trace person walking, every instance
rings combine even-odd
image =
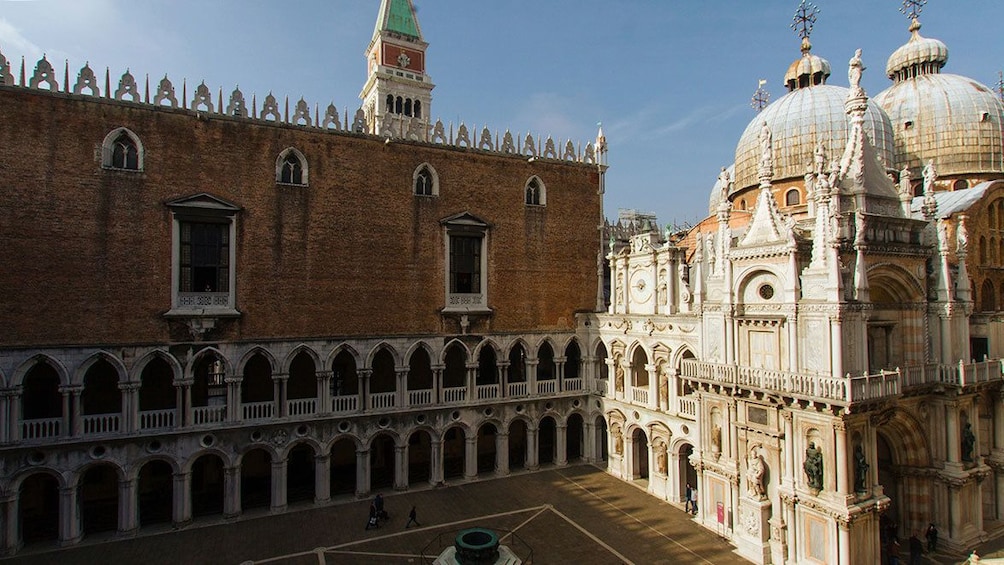
[[[377,517],[377,513],[375,503],[371,503],[369,509],[369,513],[365,528],[366,531],[372,528],[379,528],[379,523]]]
[[[695,485],[691,490],[691,507],[693,515],[697,515],[698,511],[698,489]]]
[[[417,522],[417,516],[416,507],[413,505],[408,515],[409,519],[405,526],[406,529],[409,528],[413,522],[418,528],[422,525]]]
[[[938,535],[938,531],[934,523],[930,523],[928,528],[926,531],[925,536],[927,540],[927,550],[930,554],[936,551]]]
[[[686,483],[685,498],[685,512],[691,512],[692,496],[692,487],[690,483]]]
[[[375,507],[376,515],[378,520],[385,520],[389,519],[389,515],[387,513],[384,509],[384,500],[381,494],[378,493],[375,497],[373,503]]]

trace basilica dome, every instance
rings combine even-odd
[[[733,192],[758,185],[758,166],[762,151],[758,137],[765,122],[772,133],[773,181],[802,177],[813,160],[814,150],[821,143],[829,160],[840,160],[848,140],[849,122],[844,105],[850,89],[825,84],[830,68],[826,61],[809,53],[810,47],[806,41],[802,46],[803,57],[791,65],[785,77],[790,92],[769,105],[748,124],[738,143],[735,154],[735,168]],[[892,167],[894,143],[892,124],[884,111],[870,100],[864,116],[864,128],[883,166]]]
[[[911,168],[915,174],[927,162],[933,160],[940,175],[945,176],[1004,171],[1004,136],[1001,131],[1004,120],[1004,103],[987,87],[969,78],[940,72],[948,59],[948,48],[940,41],[923,37],[919,34],[920,24],[915,19],[910,27],[911,37],[908,43],[896,50],[888,60],[887,74],[895,83],[874,98],[885,111],[894,125],[896,135],[895,164],[896,169]]]

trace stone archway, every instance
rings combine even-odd
[[[493,475],[496,471],[497,452],[496,448],[497,430],[496,426],[492,423],[488,422],[481,425],[478,430],[477,443],[477,474],[486,476]]]
[[[418,430],[409,435],[408,462],[408,485],[416,485],[422,482],[430,482],[432,474],[431,435],[427,430]]]
[[[679,502],[686,502],[687,486],[689,485],[692,487],[697,486],[697,473],[690,461],[690,457],[693,453],[693,446],[689,443],[682,443],[677,450],[677,475],[679,498]]]
[[[568,417],[566,425],[566,451],[565,458],[568,463],[576,462],[582,460],[584,456],[584,423],[581,414],[574,413]]]
[[[173,516],[173,498],[174,472],[169,462],[162,460],[151,460],[142,466],[138,475],[138,505],[139,523],[141,527],[157,523],[171,523]]]
[[[262,449],[254,449],[243,456],[241,460],[241,507],[244,512],[253,508],[269,508],[272,502],[271,498],[272,464],[271,457],[268,452]]]
[[[556,424],[553,418],[549,416],[545,416],[539,423],[537,432],[538,436],[537,442],[538,452],[538,465],[551,465],[555,463],[556,455],[557,435]]]
[[[630,476],[632,480],[648,480],[649,476],[649,442],[648,437],[644,430],[640,428],[635,428],[631,434],[631,443]]]
[[[287,503],[300,502],[311,502],[315,501],[316,472],[315,455],[314,450],[310,444],[301,443],[293,448],[289,453],[287,459],[287,474],[286,495]]]
[[[896,410],[892,417],[876,429],[876,462],[878,484],[882,485],[884,494],[890,499],[890,504],[880,520],[883,539],[895,532],[898,537],[905,539],[913,531],[923,532],[930,522],[943,523],[935,514],[936,508],[931,505],[931,478],[922,473],[910,472],[931,467],[931,455],[923,429],[913,417],[901,410]]]
[[[18,503],[19,525],[22,542],[27,545],[42,542],[59,540],[60,507],[59,498],[59,481],[52,475],[41,471],[28,477],[21,483]]]
[[[99,464],[88,468],[82,475],[78,486],[81,523],[81,531],[86,535],[102,532],[115,532],[118,528],[119,476],[115,467],[107,464]]]
[[[224,461],[216,454],[206,454],[199,457],[192,466],[190,500],[193,517],[220,514],[224,512]]]
[[[330,466],[330,495],[350,495],[355,493],[357,489],[357,465],[356,444],[346,436],[333,443],[330,452],[331,461]]]

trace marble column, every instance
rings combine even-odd
[[[172,493],[172,521],[176,528],[187,524],[192,520],[191,497],[191,471],[173,474],[174,482]]]
[[[176,392],[176,410],[180,411],[176,415],[177,420],[176,425],[183,427],[191,427],[193,424],[193,413],[191,401],[191,388],[192,382],[189,380],[175,382]]]
[[[287,471],[288,467],[285,458],[272,462],[271,483],[271,512],[281,512],[287,508]]]
[[[370,491],[370,480],[369,449],[357,449],[356,454],[356,497],[361,498],[367,496]]]
[[[60,516],[59,527],[59,546],[65,546],[75,544],[79,542],[82,538],[82,534],[79,503],[77,486],[65,486],[59,488],[59,503],[60,507],[59,512]]]
[[[318,404],[316,408],[316,414],[325,415],[332,413],[332,397],[330,388],[332,373],[331,371],[317,371],[315,375],[317,386],[316,396]]]
[[[659,398],[658,377],[657,365],[653,364],[646,364],[644,367],[648,377],[648,398],[647,407],[654,410],[658,409]]]
[[[407,464],[408,458],[408,445],[394,445],[394,484],[393,486],[395,490],[407,490],[409,486],[408,468]]]
[[[137,485],[138,481],[135,477],[119,481],[118,498],[118,533],[131,533],[136,531],[139,527]]]
[[[838,545],[838,549],[839,553],[838,560],[839,565],[851,565],[850,533],[848,524],[840,520],[837,521]],[[908,548],[904,548],[904,553],[906,553]]]
[[[539,432],[537,427],[527,427],[527,440],[526,469],[530,471],[536,471],[539,467],[539,457],[537,445]]]
[[[430,483],[434,486],[438,486],[444,484],[443,453],[443,447],[444,443],[441,437],[437,438],[433,437],[430,442],[431,460],[431,464]]]
[[[465,437],[464,478],[467,480],[472,480],[476,478],[478,473],[478,439],[476,435],[474,437]]]
[[[278,373],[273,376],[273,396],[277,405],[274,409],[274,413],[275,417],[283,418],[288,416],[288,382],[289,374]]]
[[[848,457],[847,432],[844,422],[839,421],[833,423],[833,429],[835,438],[836,484],[836,490],[839,495],[844,496],[851,496],[850,487]]]
[[[563,466],[567,465],[567,424],[562,423],[556,426],[556,449],[555,464],[558,466]]]
[[[0,508],[2,508],[3,516],[2,529],[0,533],[3,537],[2,542],[2,550],[0,554],[6,556],[13,555],[20,547],[21,543],[19,537],[19,499],[17,493],[5,493],[0,500]]]
[[[496,464],[495,473],[499,476],[506,476],[510,474],[509,467],[509,436],[507,432],[498,432],[496,435]]]
[[[326,503],[331,499],[330,488],[331,458],[329,453],[315,455],[314,461],[315,465],[315,503]]]
[[[242,512],[241,485],[242,478],[240,466],[233,466],[224,468],[224,505],[223,514],[225,518],[235,518],[240,516]]]
[[[599,455],[596,451],[596,427],[594,423],[588,421],[584,421],[583,428],[583,460],[587,463],[592,463],[597,461]]]

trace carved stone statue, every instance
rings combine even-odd
[[[750,457],[747,462],[746,478],[747,480],[747,492],[749,497],[759,500],[765,496],[764,476],[766,471],[766,467],[763,458],[755,448],[751,453]]]
[[[721,453],[721,427],[716,423],[712,425],[712,426],[710,439],[713,453]]]
[[[855,211],[855,236],[854,245],[861,245],[865,243],[865,216],[863,211],[860,208]]]
[[[623,391],[624,387],[624,369],[621,365],[618,358],[615,362],[614,377],[615,375],[615,390],[619,391]]]
[[[805,452],[805,460],[803,464],[803,469],[807,477],[808,486],[815,490],[822,490],[823,486],[823,457],[821,451],[815,447],[814,442],[809,442],[808,446]]]
[[[772,134],[766,120],[762,125],[758,139],[760,143],[761,151],[760,168],[759,175],[770,175],[773,162],[772,153]]]
[[[902,194],[907,194],[912,196],[912,187],[911,185],[912,175],[908,167],[904,167],[904,169],[900,172],[899,191]]]
[[[715,244],[713,236],[710,233],[705,240],[706,255],[708,260],[709,270],[712,273],[716,273],[716,261]]]
[[[729,186],[731,182],[730,176],[726,168],[722,167],[720,173],[718,177],[718,181],[720,185],[721,195],[721,199],[720,203],[728,203],[728,196]]]
[[[937,179],[937,172],[933,160],[929,160],[922,172],[924,181],[923,182],[923,189],[924,195],[933,194],[934,184]]]
[[[870,466],[867,462],[864,454],[862,445],[856,445],[854,456],[854,487],[856,492],[867,492],[867,474]]]
[[[960,214],[959,217],[956,235],[957,243],[957,253],[960,255],[965,255],[968,250],[968,234],[965,222],[968,217],[964,214]]]
[[[974,461],[975,435],[972,430],[972,426],[970,423],[966,423],[962,433],[962,460],[966,462],[970,462]]]
[[[865,68],[863,65],[861,56],[862,50],[860,49],[856,49],[854,56],[849,60],[848,77],[851,91],[855,93],[861,90],[860,83],[862,77],[862,73]]]
[[[663,444],[658,447],[656,462],[657,464],[657,469],[659,474],[664,476],[667,474],[668,462],[667,447]]]

